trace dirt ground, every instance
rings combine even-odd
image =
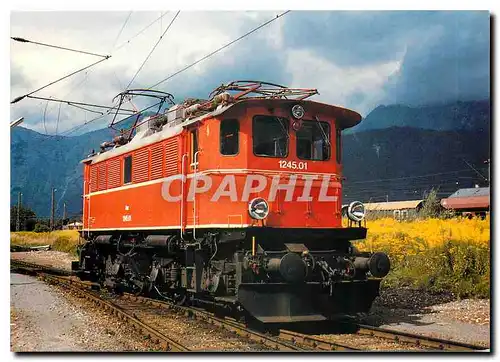
[[[418,333],[438,338],[451,339],[458,341],[490,347],[490,300],[467,299],[457,300],[452,294],[432,294],[421,291],[397,288],[399,289],[381,289],[381,295],[375,301],[371,312],[362,319],[364,323],[386,328],[396,329],[413,333]],[[27,261],[70,270],[71,262],[75,258],[67,254],[55,251],[42,251],[38,252],[21,252],[11,253],[11,258]],[[37,321],[36,314],[26,312],[12,301],[16,286],[11,286],[11,304],[14,308],[15,315],[22,325],[20,334],[24,328],[26,334],[30,329],[23,322],[33,323]],[[133,345],[121,345],[119,349],[114,341],[115,346],[108,346],[114,350],[132,350],[141,347]],[[87,318],[93,318],[90,313],[80,310],[79,313]],[[88,348],[89,346],[76,345],[72,346],[68,344],[67,348]],[[60,306],[65,310],[64,303],[60,302]],[[15,332],[11,340],[15,341]],[[104,348],[96,345],[92,348]],[[102,333],[107,334],[102,329]],[[115,341],[114,337],[110,340]]]
[[[451,294],[433,294],[422,291],[417,291],[409,289],[397,288],[399,289],[382,289],[381,294],[374,303],[371,312],[362,320],[367,324],[414,333],[418,333],[437,338],[448,339],[488,347],[490,343],[490,299],[466,299],[458,300]]]
[[[63,295],[52,287],[34,277],[11,273],[11,351],[16,352],[91,351],[101,352],[138,351],[154,351],[154,346],[134,332],[130,331],[130,327],[113,317],[108,316],[99,310],[92,310],[77,300],[75,296]]]

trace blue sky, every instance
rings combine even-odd
[[[486,11],[293,11],[205,61],[162,84],[157,88],[173,93],[179,101],[186,97],[206,97],[211,90],[222,83],[238,79],[258,79],[296,87],[317,88],[321,94],[315,100],[351,108],[365,116],[379,104],[400,104],[416,105],[459,100],[489,99],[490,75],[490,14]],[[110,59],[92,69],[44,90],[36,95],[111,105],[111,100],[129,82],[175,14],[171,11],[141,35],[129,40],[147,25],[159,17],[161,12],[138,12],[131,14],[123,28],[129,12],[13,12],[11,16],[11,35],[44,42],[112,55]],[[133,87],[148,87],[280,13],[270,11],[248,12],[199,12],[182,11],[136,78]],[[27,44],[11,42],[11,98],[16,97],[93,62],[95,58]],[[66,106],[49,105],[43,102],[26,99],[11,106],[11,119],[25,116],[25,126],[51,134],[63,131],[92,118],[94,114]],[[85,130],[106,126],[106,119],[89,126]]]

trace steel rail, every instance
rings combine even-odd
[[[172,303],[135,295],[125,294],[122,297],[135,301],[138,301],[145,304],[167,309],[175,312],[182,313],[188,317],[203,321],[212,325],[219,327],[243,337],[259,343],[277,351],[304,351],[304,349],[298,346],[278,339],[250,329],[243,324],[229,319],[216,317],[212,313],[196,308],[176,305]]]
[[[273,338],[250,329],[244,324],[228,318],[220,318],[207,311],[196,308],[176,305],[170,302],[139,296],[124,294],[125,298],[183,313],[188,316],[207,322],[263,344],[273,349],[283,351],[304,350],[296,346],[306,346],[315,350],[328,351],[355,351],[360,350],[352,346],[340,344],[309,335],[283,329],[278,330],[278,338]],[[437,350],[456,352],[489,350],[485,347],[456,341],[448,340],[417,334],[349,322],[343,322],[344,325],[355,328],[355,334],[384,339],[398,343]],[[67,276],[73,274],[68,271],[32,263],[11,259],[11,267],[18,268],[36,273],[41,272],[54,275]],[[73,284],[77,283],[90,289],[92,284],[80,281],[70,280]],[[279,341],[280,339],[287,342]]]
[[[305,345],[316,350],[327,351],[361,351],[361,350],[352,346],[345,345],[330,341],[325,340],[301,333],[296,332],[288,330],[280,329],[279,332],[278,338],[288,341],[295,344]]]
[[[61,277],[61,270],[24,262],[16,261],[11,261],[11,265],[15,268],[19,268],[35,273],[47,282],[59,285],[76,293],[124,321],[132,325],[133,328],[139,331],[147,337],[151,339],[154,343],[160,346],[162,350],[172,352],[188,352],[190,349],[152,327],[140,320],[134,315],[130,314],[112,302],[103,299],[95,293],[88,289],[92,289],[92,284],[86,283],[68,278],[67,274]],[[56,270],[58,275],[53,274]]]
[[[400,331],[386,329],[368,325],[356,324],[357,330],[355,334],[372,336],[390,340],[401,343],[410,344],[417,346],[446,351],[475,351],[488,349],[484,347],[466,343],[456,341],[452,341],[423,335]]]

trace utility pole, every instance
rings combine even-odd
[[[63,222],[66,218],[66,202],[63,202]]]
[[[486,164],[488,164],[488,186],[492,185],[491,184],[491,169],[490,171],[491,165],[491,159],[487,159],[487,160],[483,162]]]
[[[55,193],[56,189],[54,188],[52,188],[51,193],[51,212],[50,223],[50,227],[51,231],[54,229],[55,225],[54,221],[55,221],[54,217],[55,211]]]
[[[20,192],[18,192],[18,199],[17,212],[16,229],[17,232],[20,231],[20,210],[22,202],[22,193]]]

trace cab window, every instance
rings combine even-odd
[[[123,181],[124,179],[123,183],[126,184],[130,183],[132,180],[132,157],[131,155],[124,157],[124,166],[123,171],[124,169]]]
[[[330,134],[330,126],[327,122],[313,121],[304,121],[300,129],[296,132],[297,144],[296,142],[297,151],[297,157],[304,160],[315,160],[324,161],[329,159],[331,151]]]
[[[341,129],[337,129],[336,132],[336,157],[337,163],[341,164],[342,150],[341,133]]]
[[[191,168],[196,168],[198,164],[197,153],[199,149],[198,146],[198,129],[195,129],[190,132],[190,142],[191,164]]]
[[[274,116],[255,116],[253,119],[253,151],[256,156],[273,157],[277,157],[282,158],[287,157],[288,153],[289,133],[288,119]]]
[[[238,154],[239,150],[239,123],[237,119],[226,119],[221,121],[220,126],[220,153],[223,155],[234,155]]]

